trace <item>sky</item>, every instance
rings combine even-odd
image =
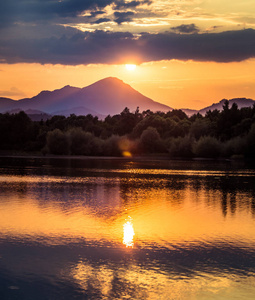
[[[42,90],[54,90],[66,85],[84,87],[108,76],[117,77],[151,99],[166,104],[173,108],[201,109],[224,98],[229,99],[239,97],[255,98],[255,0],[247,0],[104,0],[0,0],[0,96],[16,99],[35,96]],[[133,70],[128,70],[125,64],[134,64],[138,66]]]

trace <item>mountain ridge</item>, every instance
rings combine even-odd
[[[63,111],[68,115],[73,113],[77,113],[77,108],[82,108],[81,111],[85,111],[92,112],[101,117],[120,113],[127,106],[132,112],[139,106],[141,110],[164,111],[168,111],[173,109],[168,106],[155,101],[143,95],[121,80],[115,77],[107,77],[83,88],[77,88],[68,85],[60,89],[57,89],[53,91],[42,91],[37,95],[31,98],[26,98],[15,101],[16,100],[8,99],[3,107],[0,100],[0,112],[4,112],[16,109],[20,109],[25,110],[30,109],[39,110],[49,114],[56,114]]]
[[[212,111],[216,109],[220,111],[223,109],[223,106],[226,100],[227,102],[228,100],[230,109],[234,102],[235,103],[238,105],[238,108],[249,107],[253,106],[255,104],[255,100],[248,98],[243,97],[241,98],[223,99],[216,103],[211,104],[211,105],[206,107],[199,110],[185,109],[180,109],[182,110],[189,116],[193,115],[194,114],[199,113],[203,115],[205,115],[207,111],[211,110]]]
[[[167,112],[174,109],[166,105],[155,101],[137,91],[129,85],[116,77],[107,77],[82,88],[75,87],[68,85],[52,91],[44,90],[35,96],[18,100],[14,100],[6,97],[0,97],[0,113],[19,111],[21,110],[26,111],[33,110],[50,115],[57,115],[61,114],[67,116],[71,114],[81,115],[90,114],[97,116],[102,119],[108,115],[113,115],[121,113],[125,107],[129,107],[130,111],[135,111],[138,106],[141,112],[146,110]],[[229,101],[230,107],[236,102],[239,108],[253,106],[255,101],[249,98],[234,98],[232,99],[223,99],[218,102],[199,110],[189,109],[180,109],[190,116],[197,113],[204,115],[207,111],[216,109],[221,110],[225,101]]]

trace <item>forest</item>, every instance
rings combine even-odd
[[[15,114],[0,114],[0,153],[28,153],[66,155],[105,156],[138,156],[155,154],[159,155],[164,154],[174,158],[191,158],[195,157],[210,158],[253,158],[255,151],[255,106],[239,109],[235,102],[230,108],[227,100],[223,106],[223,110],[208,111],[204,117],[199,113],[188,117],[182,110],[173,110],[166,113],[146,111],[140,112],[138,107],[133,113],[127,107],[119,115],[107,116],[103,121],[91,115],[83,116],[70,115],[69,117],[59,116],[54,116],[45,121],[33,121],[23,111]]]

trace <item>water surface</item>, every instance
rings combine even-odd
[[[0,158],[0,299],[254,299],[255,291],[255,170],[252,166],[241,163],[204,161],[189,162],[132,160],[89,159]]]

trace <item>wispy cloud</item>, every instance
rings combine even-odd
[[[13,87],[9,90],[0,90],[0,95],[8,97],[13,97],[17,96],[21,97],[25,97],[25,96],[24,92],[15,87]]]

